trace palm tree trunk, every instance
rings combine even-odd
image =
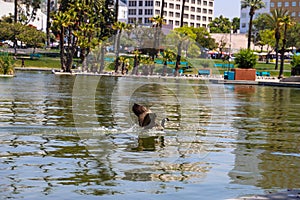
[[[287,24],[285,24],[284,31],[284,36],[281,52],[281,58],[280,69],[278,78],[280,79],[283,78],[284,64],[284,58],[285,50],[286,42],[287,28]]]
[[[100,55],[100,70],[99,70],[101,74],[103,72],[104,68],[104,63],[105,65],[104,61],[104,57],[105,51],[103,42],[102,41],[101,45],[100,49],[101,48],[100,52],[101,50]]]
[[[248,43],[247,48],[250,49],[251,47],[251,40],[252,30],[252,26],[253,22],[252,24],[253,18],[253,14],[250,14],[249,26],[248,33]]]
[[[116,44],[117,43],[115,47],[116,49],[116,53],[115,68],[115,73],[119,72],[118,71],[119,63],[120,57],[119,59],[120,44],[121,31],[119,31],[117,36],[117,40]]]
[[[50,25],[51,27],[50,20],[50,0],[47,0],[47,15],[46,30],[46,37],[47,47],[51,46],[50,45]]]
[[[175,70],[175,74],[173,75],[177,76],[178,75],[179,67],[181,59],[181,47],[182,43],[181,40],[178,44],[178,50],[176,60]],[[183,20],[184,14],[185,0],[183,0],[182,5],[181,14],[180,23],[180,27],[183,27],[183,22],[184,24]]]
[[[280,36],[280,32],[279,31],[281,30],[275,30],[275,37],[276,41],[275,48],[276,55],[275,70],[279,69],[278,68],[278,59],[279,45]]]
[[[60,56],[61,68],[64,72],[66,71],[64,57],[64,28],[65,27],[61,26],[60,37]]]

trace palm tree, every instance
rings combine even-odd
[[[116,74],[118,71],[119,61],[120,57],[119,59],[120,49],[120,42],[122,31],[127,30],[131,28],[131,25],[127,24],[124,22],[122,22],[118,21],[114,23],[113,28],[113,29],[117,31],[117,39],[115,47],[115,53],[116,57],[115,64],[115,70]]]
[[[162,17],[158,15],[159,16],[156,16],[149,19],[153,22],[153,27],[155,28],[154,37],[154,47],[156,50],[159,46],[160,37],[162,26],[163,23],[164,25],[164,21],[163,17]]]
[[[134,58],[134,64],[132,72],[132,75],[137,75],[138,73],[138,68],[141,56],[139,55],[142,53],[138,51],[140,50],[135,50],[134,52],[133,50]]]
[[[179,75],[178,74],[179,67],[181,59],[181,48],[182,44],[181,40],[178,44],[178,50],[176,58],[175,71],[175,76]],[[183,0],[182,4],[180,20],[180,27],[183,27],[183,23],[185,22],[183,22],[184,12],[185,4],[186,0]]]
[[[278,57],[279,47],[279,43],[281,36],[281,27],[280,22],[281,24],[281,18],[282,20],[283,16],[287,15],[287,11],[282,9],[274,9],[276,10],[272,10],[270,14],[267,14],[267,21],[270,26],[273,27],[275,34],[275,41],[276,39],[275,48],[276,55],[275,70],[279,69],[278,68]]]
[[[165,76],[166,74],[167,69],[167,65],[168,61],[170,61],[174,60],[175,56],[174,52],[169,49],[165,49],[162,53],[163,59],[163,70],[162,75]]]
[[[250,49],[251,45],[252,26],[253,17],[255,13],[255,11],[265,7],[265,2],[264,4],[263,0],[242,0],[241,4],[241,8],[243,9],[249,7],[250,9],[249,14],[250,18],[249,22],[248,37],[248,49]]]
[[[280,25],[283,26],[284,34],[282,42],[281,55],[281,59],[279,75],[278,77],[279,79],[283,77],[284,61],[285,48],[286,44],[287,36],[287,32],[288,28],[294,24],[294,23],[291,18],[289,14],[288,16],[288,13],[282,17],[280,21]]]

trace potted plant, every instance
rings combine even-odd
[[[252,68],[256,67],[255,66],[257,61],[257,57],[251,50],[245,49],[241,49],[237,55],[236,53],[235,62],[235,63],[238,68],[233,69],[231,70],[235,72],[235,80],[250,80],[255,81],[256,79],[256,70]]]

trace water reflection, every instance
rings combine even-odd
[[[240,101],[235,108],[235,119],[233,125],[238,131],[236,146],[234,151],[235,157],[235,167],[229,174],[234,183],[252,185],[268,189],[273,188],[296,188],[300,187],[299,182],[299,178],[300,156],[299,152],[300,140],[298,136],[299,130],[299,123],[296,117],[299,115],[299,98],[292,98],[295,94],[300,93],[298,89],[269,88],[265,87],[255,87],[255,90],[240,90],[239,86],[235,86],[234,90]],[[287,155],[292,152],[294,155]]]
[[[261,189],[295,188],[299,187],[300,144],[299,133],[299,101],[300,90],[296,89],[247,86],[226,86],[210,84],[197,80],[175,80],[169,79],[92,77],[55,76],[45,73],[20,73],[14,80],[0,79],[0,194],[3,199],[55,199],[59,197],[96,199],[100,196],[111,198],[151,199],[155,193],[158,198],[169,199],[175,191],[176,198],[196,199],[209,196],[214,199],[223,199],[236,197],[241,193],[255,193]],[[171,120],[164,131],[144,130],[137,126],[136,118],[131,112],[132,102],[139,102],[148,106],[161,118],[168,116]]]

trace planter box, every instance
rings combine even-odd
[[[248,80],[255,81],[256,79],[256,69],[248,69],[234,68],[236,69],[232,69],[230,70],[235,72],[235,80]]]

